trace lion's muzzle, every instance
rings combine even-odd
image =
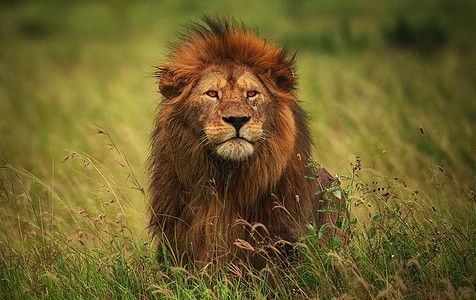
[[[253,142],[249,140],[249,136],[246,132],[247,126],[244,126],[250,121],[251,117],[247,116],[230,116],[226,117],[221,117],[224,125],[222,133],[228,132],[223,137],[222,135],[223,140],[216,144],[216,153],[223,158],[236,161],[242,161],[248,158],[254,151]]]

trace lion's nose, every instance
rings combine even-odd
[[[233,116],[229,116],[231,117],[223,117],[223,120],[227,123],[231,124],[236,130],[238,132],[242,126],[250,120],[250,117],[244,116],[239,117]]]

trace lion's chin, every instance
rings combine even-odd
[[[253,146],[250,142],[240,138],[233,138],[217,146],[216,153],[221,157],[225,159],[237,161],[243,161],[247,159],[254,151]]]

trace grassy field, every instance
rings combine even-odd
[[[0,298],[263,298],[476,298],[476,195],[476,142],[473,136],[476,125],[476,5],[469,1],[282,1],[179,1],[29,1],[0,1]],[[302,259],[286,267],[271,264],[269,272],[235,275],[220,270],[190,271],[168,262],[159,266],[152,246],[148,244],[144,165],[148,150],[148,140],[159,95],[151,72],[167,53],[167,45],[184,24],[205,13],[231,15],[258,29],[263,35],[297,53],[300,101],[309,115],[315,146],[314,159],[340,178],[351,212],[351,226],[346,230],[351,243],[322,248],[319,232],[301,239]]]

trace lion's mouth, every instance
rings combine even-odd
[[[215,145],[217,145],[218,146],[224,144],[228,142],[235,142],[233,141],[240,142],[246,142],[250,144],[254,144],[254,143],[242,137],[236,136],[231,138],[230,138],[221,142]]]

